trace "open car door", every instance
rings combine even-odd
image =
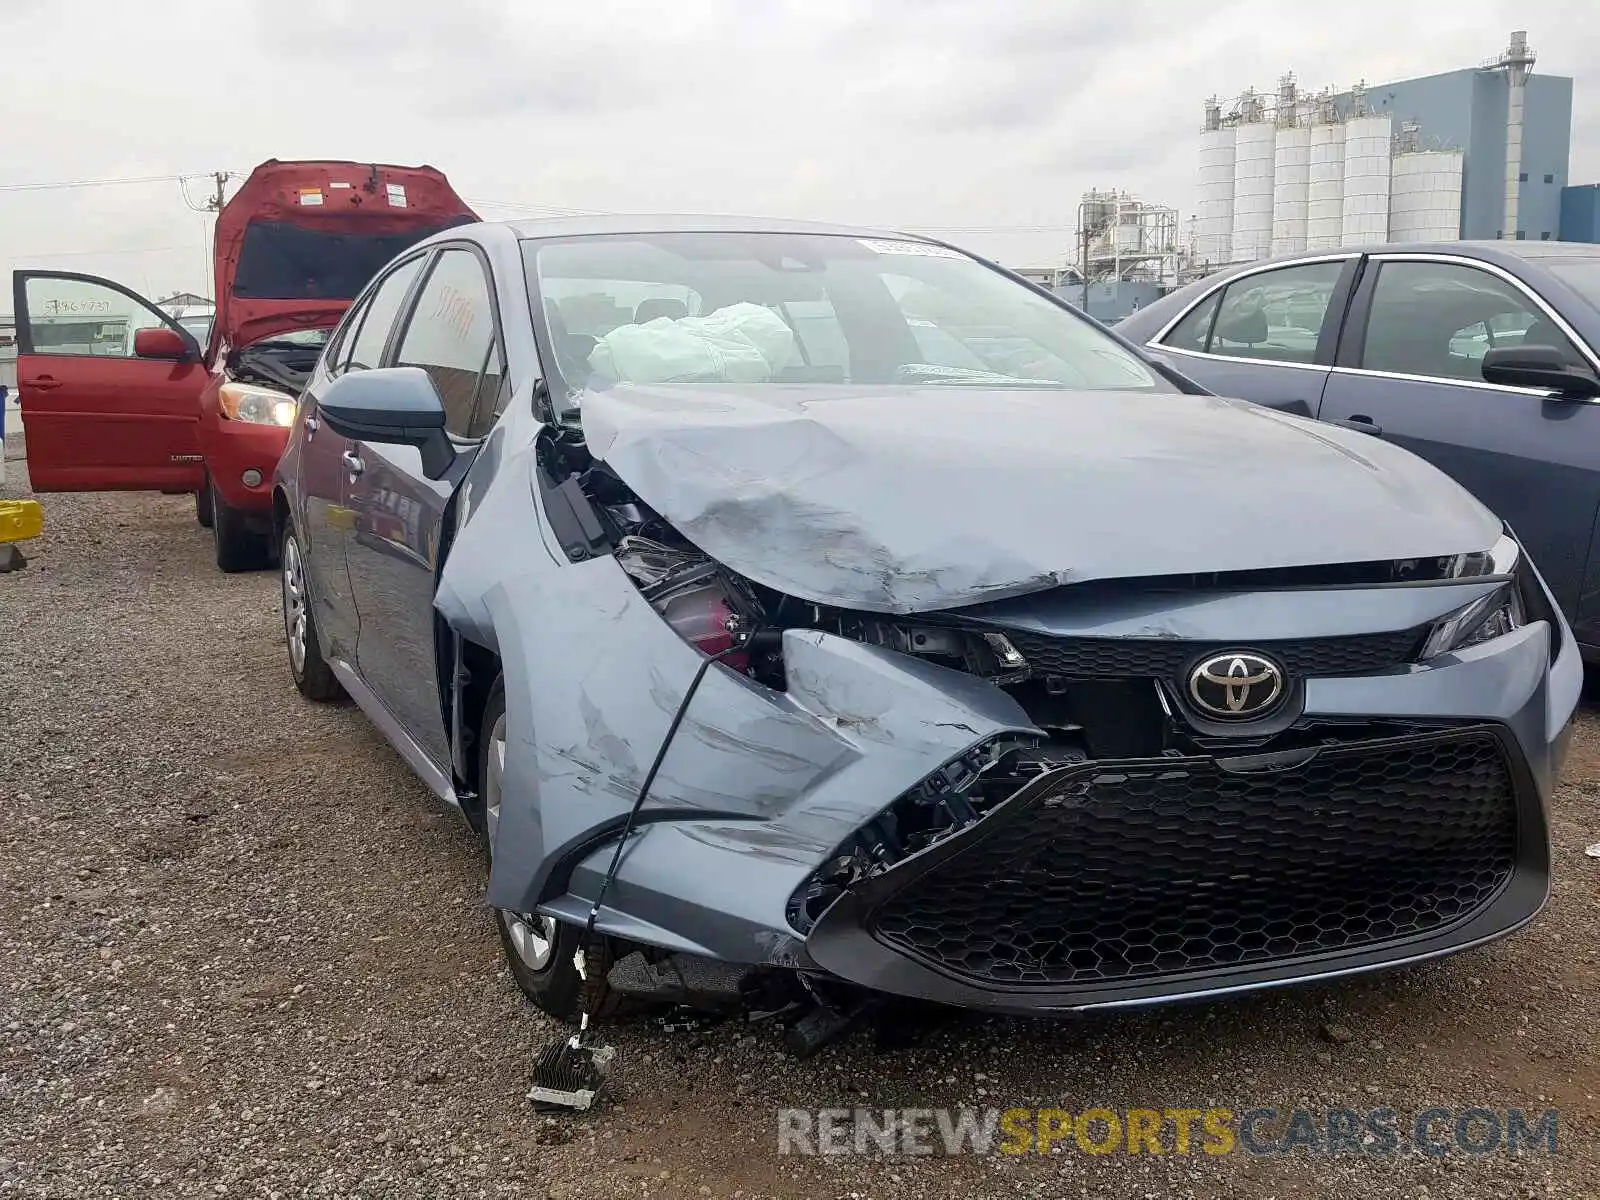
[[[196,431],[200,395],[209,378],[195,337],[146,300],[110,280],[66,272],[18,271],[13,274],[19,396],[31,485],[35,492],[122,490],[198,491],[205,479]]]

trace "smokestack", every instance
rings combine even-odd
[[[1513,31],[1507,50],[1491,66],[1505,71],[1508,84],[1508,108],[1506,132],[1506,178],[1502,238],[1514,240],[1518,231],[1520,190],[1522,169],[1526,83],[1536,58],[1527,45],[1526,31]]]

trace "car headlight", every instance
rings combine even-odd
[[[1447,653],[1475,646],[1505,635],[1525,625],[1527,621],[1520,588],[1513,582],[1463,607],[1436,623],[1424,647],[1421,657],[1425,660]]]
[[[1486,551],[1457,555],[1440,561],[1439,577],[1447,579],[1468,579],[1496,575],[1510,576],[1515,572],[1522,556],[1521,546],[1508,532],[1500,537],[1492,548]]]
[[[296,411],[296,401],[281,391],[239,382],[223,383],[219,391],[219,408],[227,419],[286,427],[292,425]]]
[[[1521,546],[1507,530],[1488,552],[1456,556],[1445,573],[1447,578],[1466,579],[1494,576],[1510,578],[1505,585],[1443,617],[1434,626],[1422,650],[1421,659],[1425,661],[1441,655],[1484,643],[1514,631],[1528,623],[1530,618],[1525,601],[1524,556]]]

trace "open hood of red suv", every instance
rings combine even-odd
[[[288,330],[332,326],[376,272],[400,251],[440,230],[479,220],[437,169],[339,161],[266,161],[255,168],[239,191],[222,208],[217,217],[215,244],[217,315],[211,345],[237,348]]]

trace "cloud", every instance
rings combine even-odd
[[[627,111],[645,103],[671,80],[670,60],[652,54],[625,65],[618,62],[620,15],[615,4],[573,5],[571,19],[552,19],[553,6],[523,6],[468,0],[418,7],[402,20],[375,20],[371,5],[348,1],[291,6],[288,21],[281,0],[258,0],[252,13],[265,44],[315,64],[332,79],[382,80],[391,97],[416,114],[448,122],[525,116],[570,119]]]
[[[1226,0],[1184,11],[1158,0],[1090,6],[1031,0],[990,7],[956,0],[539,0],[163,0],[160,22],[133,4],[90,3],[83,19],[64,19],[59,5],[0,3],[0,44],[15,48],[0,75],[8,143],[0,183],[246,170],[265,158],[326,157],[438,165],[467,197],[559,209],[745,212],[952,231],[952,238],[1013,264],[1056,260],[1071,247],[1078,196],[1089,188],[1117,188],[1191,212],[1201,100],[1274,85],[1290,69],[1308,86],[1401,78],[1467,66],[1495,54],[1513,26],[1528,29],[1542,71],[1575,76],[1573,181],[1600,177],[1600,27],[1575,0],[1422,0],[1410,6],[1355,0],[1320,20],[1286,19],[1282,0]],[[204,286],[205,218],[189,210],[176,183],[41,193],[0,193],[0,269],[70,252],[61,264],[164,290]]]

